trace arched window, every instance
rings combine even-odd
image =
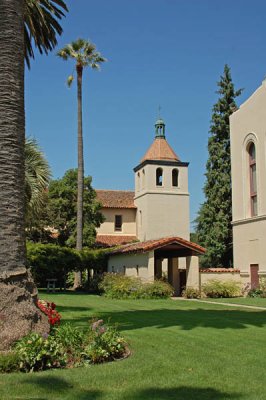
[[[163,180],[163,172],[162,168],[157,168],[156,171],[156,186],[162,186]]]
[[[251,216],[255,216],[258,215],[257,202],[257,186],[256,165],[256,152],[255,145],[253,142],[249,145],[248,149],[249,161],[249,169],[250,187],[250,191],[251,211]]]
[[[177,169],[173,169],[172,172],[172,186],[177,187],[178,185],[178,175],[179,171]]]
[[[137,191],[141,190],[140,189],[140,174],[138,171],[137,178],[137,183],[136,181]]]
[[[145,187],[145,171],[143,168],[142,173],[142,189],[146,188]]]

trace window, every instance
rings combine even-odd
[[[138,171],[137,178],[137,191],[141,190],[140,189],[140,174]]]
[[[248,150],[249,158],[249,169],[250,187],[250,191],[251,211],[251,216],[255,216],[258,214],[257,205],[257,186],[256,165],[256,152],[254,143],[252,142],[249,146]]]
[[[142,189],[146,188],[145,187],[145,171],[143,168],[142,173]]]
[[[122,215],[115,215],[115,231],[122,231]]]
[[[172,172],[172,186],[177,187],[178,185],[178,171],[177,169],[173,169]]]
[[[163,180],[163,172],[162,168],[157,168],[156,173],[156,186],[162,186]]]

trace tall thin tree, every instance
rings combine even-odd
[[[101,63],[105,62],[106,60],[96,49],[95,45],[89,41],[83,39],[79,39],[67,45],[58,52],[58,56],[65,60],[73,59],[75,62],[75,66],[77,77],[77,89],[78,111],[78,178],[77,201],[77,229],[76,250],[82,250],[83,244],[83,203],[84,181],[84,167],[83,144],[82,112],[82,88],[83,68],[90,67],[93,69],[99,69]],[[75,274],[75,280],[74,287],[77,287],[81,285],[81,272]],[[69,75],[67,82],[70,87],[74,79],[74,75]]]
[[[229,116],[236,110],[237,106],[235,100],[241,93],[243,89],[235,90],[232,80],[229,66],[225,65],[223,74],[217,84],[219,88],[217,92],[220,96],[213,109],[208,146],[209,157],[206,166],[206,182],[204,186],[205,200],[199,211],[196,221],[197,225],[197,232],[199,243],[208,249],[202,259],[202,264],[206,267],[229,267],[232,263],[232,228],[231,224],[232,216],[231,179],[230,142],[230,137]]]

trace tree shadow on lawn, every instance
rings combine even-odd
[[[112,312],[98,312],[97,315],[106,321],[110,320],[111,323],[118,323],[120,329],[124,330],[139,329],[149,327],[165,328],[170,327],[177,326],[184,330],[190,330],[198,327],[222,329],[245,329],[249,325],[257,327],[262,327],[266,326],[266,311],[260,311],[224,310],[214,310],[197,308],[188,310],[178,309],[175,310],[171,309],[136,310]],[[89,313],[87,317],[76,317],[74,322],[83,324],[90,319]],[[71,322],[72,317],[63,317],[64,321]],[[69,307],[65,307],[66,312]]]
[[[156,400],[223,400],[240,399],[244,396],[242,394],[234,393],[222,392],[218,390],[211,388],[201,388],[193,387],[182,386],[174,388],[151,388],[142,390],[135,393],[131,395],[126,396],[126,400],[151,400],[149,399]]]
[[[35,375],[31,375],[30,379],[26,379],[24,382],[29,384],[34,387],[35,386],[44,391],[44,392],[48,391],[49,392],[43,396],[45,397],[37,397],[31,396],[23,397],[17,397],[17,399],[30,400],[51,400],[51,398],[57,399],[66,398],[73,400],[97,400],[101,398],[102,392],[95,390],[90,390],[80,389],[78,386],[76,387],[65,379],[64,378],[48,376],[42,376],[34,374]]]

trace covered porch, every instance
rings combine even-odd
[[[120,272],[130,275],[134,275],[146,280],[161,279],[167,280],[174,288],[176,297],[181,295],[183,288],[190,287],[199,288],[199,262],[198,258],[200,254],[204,254],[205,250],[203,247],[179,237],[166,237],[127,245],[115,250],[110,254],[108,270],[111,272]]]

